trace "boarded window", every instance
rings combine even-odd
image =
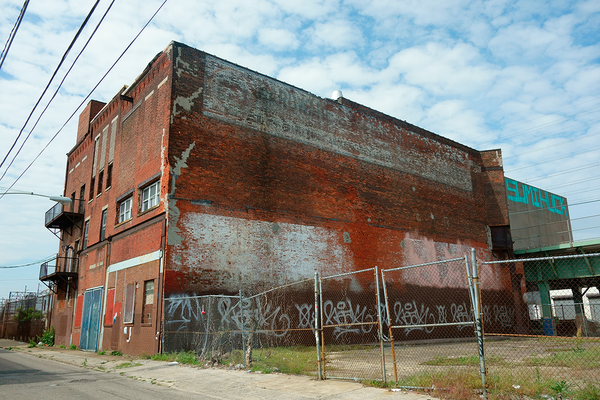
[[[133,323],[134,314],[135,300],[135,286],[133,283],[126,286],[124,306],[123,323]]]

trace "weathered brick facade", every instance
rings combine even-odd
[[[351,101],[323,99],[302,90],[173,41],[128,88],[123,88],[107,105],[92,101],[81,115],[76,146],[69,154],[65,195],[78,197],[84,184],[88,240],[83,250],[84,223],[70,235],[63,233],[63,245],[78,246],[79,266],[76,302],[72,294],[59,293],[55,309],[58,344],[78,344],[85,314],[84,294],[92,288],[102,288],[99,347],[134,354],[159,352],[163,296],[237,292],[242,288],[251,291],[313,276],[316,270],[325,275],[374,267],[389,268],[463,256],[473,247],[481,260],[492,257],[490,227],[508,225],[501,156],[499,151],[480,152]],[[143,190],[159,181],[160,202],[146,211],[142,211]],[[132,323],[123,322],[127,286],[134,287],[135,304]],[[510,290],[510,277],[484,277],[498,290]],[[154,280],[153,305],[144,304],[144,284]],[[119,223],[122,204],[131,198],[131,218]],[[108,216],[103,241],[101,230],[103,209]]]

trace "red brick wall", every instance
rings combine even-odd
[[[127,90],[122,89],[107,103],[91,101],[81,115],[78,129],[77,144],[69,153],[65,190],[65,195],[79,197],[81,185],[85,185],[84,220],[71,231],[63,231],[60,252],[67,245],[74,246],[78,239],[82,246],[85,221],[89,223],[87,248],[80,252],[77,291],[80,297],[87,289],[100,286],[105,287],[107,270],[112,264],[148,254],[160,250],[163,242],[163,223],[168,179],[163,173],[167,164],[162,157],[169,125],[170,93],[170,83],[169,55],[165,53],[155,59]],[[156,324],[140,326],[138,317],[138,325],[131,326],[140,344],[134,345],[118,336],[117,345],[119,350],[132,354],[153,353],[157,351]],[[162,183],[159,206],[141,212],[141,190],[147,185],[158,180]],[[130,279],[146,280],[155,278],[158,291],[158,263],[154,262],[128,269]],[[132,197],[132,218],[122,223],[118,222],[119,202],[128,192]],[[72,335],[73,343],[79,345],[80,325],[74,326],[72,319],[65,324],[64,341]],[[103,209],[107,212],[105,240],[101,241],[101,224]],[[60,314],[66,316],[75,314],[72,303],[60,309]],[[120,296],[122,289],[121,282],[112,285],[114,296]],[[107,178],[110,163],[113,170],[110,185]],[[115,142],[111,152],[111,139],[113,126]],[[104,172],[99,191],[100,171]],[[92,178],[95,184],[91,195]],[[112,333],[108,332],[109,346]],[[156,310],[152,316],[156,321]],[[92,169],[96,164],[95,175]],[[155,298],[160,299],[157,291]]]
[[[270,286],[311,275],[315,269],[327,274],[374,267],[391,268],[414,263],[430,262],[443,257],[459,257],[476,247],[480,258],[486,259],[490,256],[487,229],[491,216],[496,223],[502,216],[492,215],[486,202],[482,160],[479,152],[347,100],[342,104],[318,97],[184,46],[174,45],[173,120],[169,137],[169,159],[172,174],[165,287],[165,294],[235,292],[242,286],[248,290],[260,282]],[[499,279],[498,289],[506,285]]]

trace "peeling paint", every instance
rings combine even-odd
[[[180,216],[180,211],[177,205],[177,200],[171,197],[175,195],[177,177],[181,174],[181,169],[189,166],[185,163],[195,145],[193,141],[186,150],[182,154],[180,158],[174,157],[176,161],[172,170],[171,189],[168,204],[169,213],[168,240],[168,245],[176,245],[181,244],[182,240],[180,229],[177,225],[177,222]]]
[[[201,86],[196,92],[192,93],[192,95],[188,97],[179,96],[174,100],[173,107],[173,116],[177,115],[181,113],[178,109],[178,105],[180,109],[182,108],[189,113],[191,110],[191,108],[194,104],[194,100],[198,98],[204,89]]]

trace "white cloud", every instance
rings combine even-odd
[[[308,36],[309,46],[311,48],[329,47],[337,49],[351,48],[355,46],[359,46],[363,41],[363,36],[360,27],[350,21],[349,20],[331,20],[324,23],[316,23],[313,29],[309,29],[304,33]]]
[[[259,41],[263,44],[276,50],[293,50],[297,48],[299,44],[299,42],[294,33],[284,29],[266,28],[259,30],[258,35]]]
[[[390,59],[390,66],[386,72],[392,74],[398,74],[408,84],[420,86],[435,95],[442,95],[446,96],[453,95],[463,96],[479,92],[485,92],[492,83],[496,73],[493,67],[482,60],[476,48],[467,44],[459,43],[452,47],[436,43],[429,43],[425,46],[409,48],[401,51]]]

